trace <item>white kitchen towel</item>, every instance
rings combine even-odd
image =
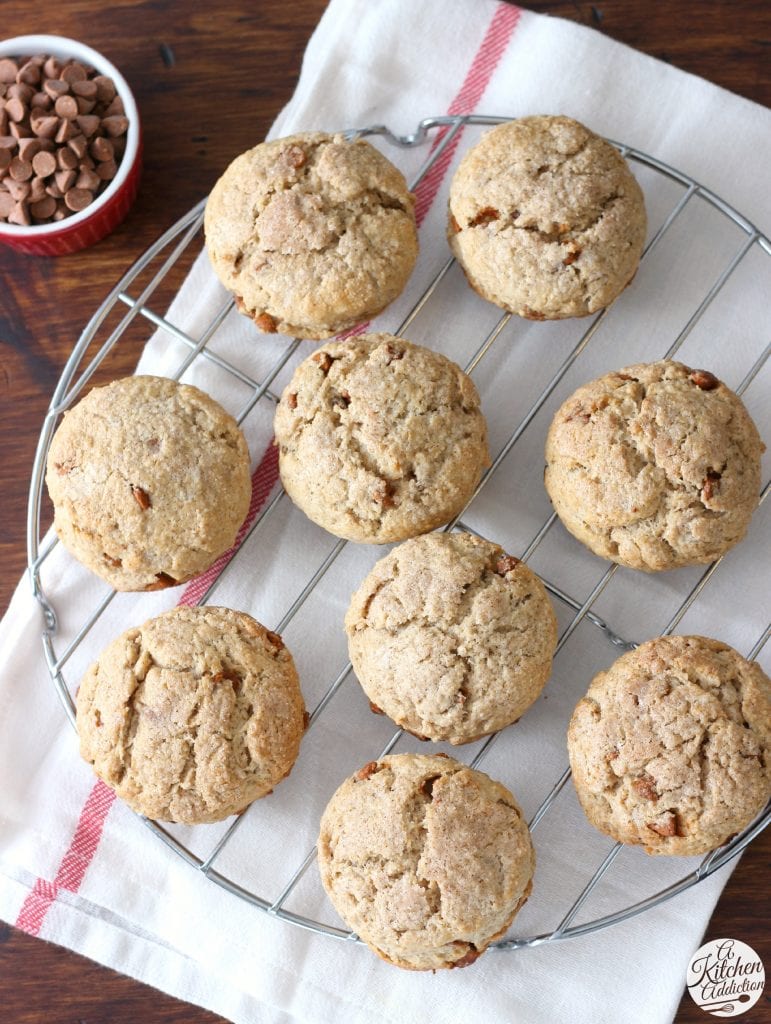
[[[293,1021],[398,1024],[517,1021],[528,1024],[671,1021],[686,972],[730,867],[653,910],[600,932],[526,948],[488,953],[469,969],[425,975],[399,972],[360,946],[278,921],[184,863],[101,785],[78,759],[76,739],[56,699],[41,645],[42,615],[24,579],[0,627],[0,917],[240,1023]],[[771,224],[767,169],[771,162],[771,112],[573,24],[486,0],[332,0],[307,49],[298,88],[271,133],[386,125],[400,136],[414,132],[420,119],[439,115],[564,113],[695,178],[768,234]],[[660,358],[679,337],[678,356],[738,386],[767,345],[771,259],[756,239],[697,191],[645,259],[635,280],[610,310],[573,364],[565,364],[591,322],[529,323],[513,317],[473,371],[488,416],[493,454],[502,450],[546,388],[544,403],[464,518],[467,524],[519,555],[551,513],[542,482],[544,432],[557,405],[582,381],[630,362]],[[226,568],[227,559],[201,583],[152,595],[117,595],[61,668],[71,692],[88,664],[115,634],[178,602],[194,602],[217,577],[212,602],[245,609],[274,629],[337,543],[278,494],[270,393],[246,417],[244,425],[255,465],[252,517],[273,506]],[[312,848],[321,811],[341,779],[382,750],[394,728],[374,715],[350,674],[310,729],[291,777],[250,809],[212,867],[221,881],[272,903]],[[598,623],[585,617],[555,660],[554,675],[537,704],[496,742],[480,766],[512,788],[531,817],[566,766],[564,730],[572,708],[595,673],[619,653]],[[534,894],[510,930],[513,937],[540,936],[555,929],[613,844],[588,827],[568,784],[534,833],[538,857]],[[308,707],[315,708],[347,661],[342,623],[348,597],[382,550],[347,544],[282,632],[296,659]],[[767,597],[757,558],[768,546],[768,506],[761,507],[744,542],[728,555],[677,628],[721,637],[747,655],[764,632]],[[376,321],[379,329],[396,330],[448,257],[444,233],[448,181],[458,160],[482,130],[471,125],[449,141],[432,128],[424,145],[400,150],[383,137],[373,139],[413,181],[438,138],[448,144],[417,188],[422,254],[405,294]],[[262,335],[233,310],[211,339],[209,351],[238,369],[237,378],[214,360],[196,359],[183,378],[203,387],[235,413],[244,410],[254,389],[290,355],[269,388],[275,396],[310,345]],[[660,633],[703,572],[695,569],[654,576],[617,571],[593,607],[614,633],[634,642]],[[474,295],[454,265],[404,333],[465,364],[499,320],[499,311]],[[625,848],[573,920],[573,926],[616,912],[677,882],[697,867],[697,860],[649,857]],[[570,599],[554,598],[562,631],[608,568],[556,525],[535,550],[531,565]],[[56,546],[42,565],[41,582],[59,618],[52,659],[60,658],[108,589]],[[202,255],[166,316],[177,329],[198,340],[227,300]],[[687,192],[683,184],[636,159],[631,165],[645,190],[652,239]],[[340,929],[312,863],[283,906],[286,912]],[[160,330],[147,343],[140,370],[173,375],[190,350],[172,331]],[[168,829],[200,861],[208,857],[226,825]],[[767,437],[769,432],[769,374],[762,368],[745,393],[748,408]],[[724,286],[706,306],[701,303],[732,264]],[[481,744],[451,752],[470,760]],[[395,749],[420,747],[408,736]]]

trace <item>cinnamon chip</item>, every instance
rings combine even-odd
[[[0,62],[0,83],[11,83],[15,82],[19,69],[17,64],[11,58],[3,58]]]
[[[97,90],[97,99],[103,103],[108,104],[116,97],[116,90],[113,81],[108,76],[96,75],[93,80]]]
[[[690,380],[698,387],[702,390],[708,391],[713,390],[719,386],[720,382],[715,376],[708,371],[704,370],[693,370],[690,375]]]
[[[93,192],[99,187],[101,180],[99,176],[92,170],[87,167],[81,170],[75,182],[76,189],[85,189]]]
[[[89,148],[89,152],[94,159],[99,162],[109,161],[113,160],[114,154],[114,148],[112,143],[109,139],[99,136],[93,140]]]
[[[653,801],[658,800],[659,794],[655,787],[654,779],[646,773],[638,778],[633,780],[631,784],[634,789],[645,799]]]
[[[148,591],[154,591],[176,586],[178,585],[178,581],[166,573],[161,572],[155,574],[157,582],[145,588]]]
[[[660,821],[646,824],[649,829],[664,838],[674,837],[679,835],[677,813],[668,810]]]
[[[78,167],[78,158],[74,151],[68,146],[59,150],[56,156],[56,161],[60,169],[65,170],[73,170]]]
[[[98,164],[95,172],[101,181],[109,181],[113,179],[117,172],[117,165],[114,160],[110,160]]]
[[[14,200],[21,200],[26,199],[29,195],[32,186],[27,182],[20,182],[8,177],[4,183],[5,188]]]
[[[43,92],[35,92],[30,100],[30,108],[38,109],[46,111],[50,110],[52,106],[51,99]]]
[[[12,159],[10,165],[9,172],[12,178],[17,181],[25,181],[32,177],[33,172],[33,168],[31,163],[22,159],[17,156]]]
[[[81,81],[87,78],[87,72],[83,65],[76,61],[70,61],[62,70],[61,75],[61,79],[69,84]]]
[[[390,365],[392,362],[401,360],[404,356],[404,350],[396,348],[389,342],[385,347],[387,356],[386,361],[386,365]]]
[[[61,197],[71,188],[75,181],[76,177],[76,172],[73,170],[60,170],[54,176],[54,180],[56,185],[59,190]]]
[[[34,155],[32,159],[32,166],[35,174],[41,178],[47,178],[56,171],[57,167],[56,157],[51,152],[41,151]]]
[[[61,119],[58,124],[58,128],[54,137],[56,142],[60,144],[68,142],[72,138],[74,131],[71,120],[67,119]]]
[[[396,508],[398,503],[396,499],[396,490],[394,484],[384,479],[380,479],[373,493],[373,500],[379,503],[383,509]]]
[[[128,126],[128,121],[126,117],[122,115],[113,115],[105,118],[102,122],[102,126],[110,137],[116,137],[126,133]]]
[[[355,779],[359,781],[365,781],[373,774],[379,771],[380,767],[376,761],[370,761],[355,774]]]
[[[476,948],[472,945],[468,952],[461,958],[450,965],[451,968],[460,968],[468,966],[475,962],[481,954]]]
[[[55,116],[44,116],[31,123],[33,133],[40,138],[53,139],[57,133],[59,122]]]
[[[481,209],[473,219],[469,223],[469,227],[481,226],[485,226],[495,220],[499,219],[500,215],[499,211],[489,206]]]
[[[306,156],[301,146],[293,145],[282,151],[282,155],[293,168],[298,169],[306,163]]]
[[[262,331],[266,333],[276,333],[276,323],[273,317],[265,311],[255,319],[256,326]]]
[[[514,569],[519,565],[521,560],[512,555],[504,555],[497,560],[495,568],[495,572],[500,575],[504,575]]]
[[[151,500],[146,491],[139,487],[132,487],[132,493],[140,508],[144,511],[151,508]]]
[[[280,635],[272,631],[266,630],[266,638],[271,645],[278,650],[283,649],[285,645]]]
[[[11,213],[7,218],[8,222],[14,224],[21,226],[29,226],[31,222],[28,206],[24,201],[20,201],[15,204]]]
[[[317,363],[324,374],[327,375],[334,359],[325,351],[315,352],[311,359]]]
[[[91,114],[85,115],[79,114],[74,118],[82,133],[87,139],[92,137],[96,133],[100,126],[100,120],[98,116]],[[105,119],[101,124],[106,127],[108,121],[113,119]]]
[[[58,117],[70,120],[78,114],[78,109],[76,100],[70,95],[61,95],[55,102],[54,109]]]
[[[18,97],[14,97],[6,103],[5,110],[10,120],[17,123],[23,121],[26,111],[23,103]]]
[[[50,196],[49,195],[37,202],[30,205],[30,214],[37,220],[44,221],[49,219],[55,211],[57,206],[56,199]]]
[[[68,142],[69,147],[75,154],[78,159],[81,160],[85,157],[87,150],[87,143],[85,137],[81,134],[76,135],[71,135]]]
[[[97,95],[97,86],[94,80],[85,79],[73,82],[71,86],[72,93],[77,96],[89,99],[96,99]]]
[[[36,203],[42,200],[46,197],[45,184],[44,180],[40,177],[36,176],[31,180],[29,198],[30,203]]]
[[[54,102],[61,96],[69,93],[69,86],[66,82],[56,79],[54,80],[48,80],[44,83],[43,90]]]

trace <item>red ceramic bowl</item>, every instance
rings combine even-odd
[[[63,255],[83,249],[102,239],[118,226],[126,216],[137,194],[141,170],[142,144],[138,110],[129,86],[117,68],[98,52],[83,44],[63,37],[50,35],[27,35],[0,41],[0,58],[48,54],[63,60],[72,58],[91,66],[112,79],[123,102],[129,123],[125,150],[116,175],[107,188],[85,209],[60,221],[48,224],[21,226],[0,222],[0,242],[24,253],[52,256]]]

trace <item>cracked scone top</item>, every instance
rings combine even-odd
[[[354,594],[345,619],[350,661],[371,704],[409,732],[438,742],[467,743],[515,722],[535,701],[549,677],[557,635],[556,618],[542,582],[524,563],[507,554],[497,545],[465,533],[433,533],[404,542],[378,562]]]
[[[535,857],[527,825],[512,794],[498,782],[444,755],[428,756],[405,754],[384,757],[365,766],[341,785],[323,813],[318,846],[318,858],[322,882],[338,913],[375,953],[396,966],[418,971],[465,966],[473,962],[493,940],[503,935],[531,891]]]
[[[48,456],[46,482],[55,510],[54,526],[64,546],[80,561],[120,591],[154,590],[176,585],[204,572],[233,542],[246,515],[251,491],[249,455],[244,436],[233,418],[219,404],[197,388],[159,377],[131,376],[93,390],[65,415],[54,436]]]
[[[573,713],[568,732],[568,747],[577,795],[591,824],[623,843],[643,845],[649,853],[695,855],[712,850],[746,827],[771,796],[771,683],[758,664],[748,662],[725,643],[698,636],[672,636],[653,639],[619,658],[608,670],[597,675]]]
[[[547,435],[545,485],[555,509],[566,528],[598,555],[629,567],[652,572],[713,561],[743,538],[759,499],[762,444],[756,428],[739,397],[706,370],[692,370],[679,362],[665,361],[635,365],[608,374],[577,389],[557,411]]]
[[[113,641],[86,673],[77,696],[77,723],[82,757],[93,766],[94,772],[136,811],[150,818],[190,824],[219,821],[265,795],[292,770],[305,726],[304,705],[293,660],[280,638],[244,613],[224,608],[180,606],[126,632]]]
[[[473,288],[484,298],[520,316],[538,320],[583,316],[605,307],[614,300],[635,275],[646,233],[646,216],[641,189],[617,149],[579,123],[564,116],[530,116],[492,128],[464,157],[450,183],[448,241]]]
[[[364,140],[348,141],[342,136],[308,132],[260,144],[236,158],[217,182],[207,202],[204,224],[207,248],[213,268],[224,286],[236,295],[238,306],[261,330],[314,339],[325,338],[376,315],[401,293],[415,264],[418,245],[412,194],[408,190],[403,175],[380,152]]]
[[[403,540],[439,526],[461,510],[472,495],[484,467],[489,464],[486,425],[476,387],[467,375],[445,356],[388,334],[371,334],[325,344],[298,366],[278,405],[274,425],[282,483],[290,497],[311,520],[337,536],[360,542],[381,543]]]

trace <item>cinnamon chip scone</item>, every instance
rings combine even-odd
[[[587,818],[595,827],[624,843],[643,845],[648,853],[695,855],[711,851],[745,828],[771,797],[771,683],[758,664],[748,662],[725,643],[698,636],[672,636],[653,639],[619,658],[608,670],[597,675],[573,713],[568,732],[568,748],[576,791]]]
[[[159,377],[131,376],[94,389],[65,415],[53,438],[48,455],[46,481],[55,512],[54,526],[64,546],[81,562],[120,591],[154,590],[176,585],[204,572],[232,545],[248,510],[251,491],[249,454],[246,442],[235,420],[218,403],[197,388]]]
[[[401,173],[379,151],[363,139],[349,141],[343,136],[309,131],[261,144],[236,158],[215,185],[207,202],[204,224],[207,248],[213,269],[225,287],[236,295],[238,307],[264,332],[278,332],[304,338],[323,339],[376,315],[401,293],[414,267],[418,248],[413,198]]]
[[[476,389],[470,378],[445,356],[388,334],[370,334],[326,344],[298,366],[278,405],[274,425],[281,479],[287,493],[311,520],[337,536],[360,542],[381,543],[402,540],[431,530],[459,513],[471,497],[489,458],[486,426]]]
[[[493,940],[503,935],[531,892],[535,857],[528,829],[517,803],[506,787],[444,755],[428,756],[408,754],[388,756],[368,764],[341,785],[330,801],[322,817],[318,847],[318,859],[322,882],[338,913],[375,953],[394,965],[415,971],[466,966],[478,958]]]
[[[305,709],[293,660],[278,634],[271,633],[247,614],[224,608],[179,606],[114,639],[87,672],[77,695],[77,723],[82,757],[92,765],[94,772],[137,812],[154,819],[191,824],[218,821],[245,808],[288,775],[296,759],[305,726]]]
[[[523,562],[507,554],[497,545],[465,533],[433,533],[404,542],[376,564],[353,596],[345,621],[350,659],[358,678],[373,707],[413,734],[439,742],[467,743],[515,722],[535,701],[549,677],[557,635],[556,617],[542,582]]]
[[[765,447],[741,399],[708,371],[691,369],[677,362],[665,361],[635,365],[604,376],[579,388],[557,411],[547,435],[545,485],[555,509],[566,528],[598,555],[629,567],[652,572],[713,561],[743,538],[760,497],[760,457]]]
[[[464,156],[453,178],[450,188],[448,242],[473,288],[486,299],[517,315],[536,320],[586,316],[610,304],[634,277],[646,235],[646,216],[642,192],[624,159],[613,146],[576,121],[563,116],[530,116],[494,127]]]

